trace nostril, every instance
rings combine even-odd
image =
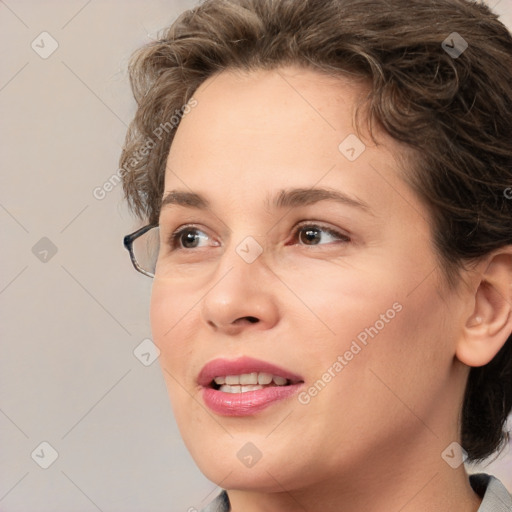
[[[251,316],[244,316],[246,317],[242,317],[236,320],[236,323],[246,321],[250,323],[255,323],[259,322],[259,319],[255,317]]]

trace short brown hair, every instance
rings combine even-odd
[[[138,110],[129,128],[120,161],[126,197],[135,213],[155,224],[158,220],[167,157],[175,131],[170,128],[162,139],[157,130],[183,109],[199,85],[212,75],[227,69],[270,69],[293,63],[326,73],[348,75],[368,82],[370,92],[365,102],[367,119],[412,149],[415,163],[405,178],[428,206],[433,218],[433,240],[448,284],[455,284],[461,268],[496,249],[512,243],[512,199],[507,193],[512,185],[512,36],[493,12],[483,4],[467,0],[389,0],[377,3],[373,0],[208,0],[181,15],[157,40],[136,51],[129,65],[130,79]],[[481,460],[496,450],[508,438],[503,428],[512,406],[512,335],[490,364],[470,370],[461,416],[461,441],[471,460]],[[468,45],[462,55],[454,55],[455,42]],[[141,155],[139,149],[151,141],[151,150]]]

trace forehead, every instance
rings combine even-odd
[[[249,72],[225,71],[206,80],[193,95],[198,105],[180,122],[171,150],[170,158],[175,159],[185,155],[189,158],[208,156],[210,160],[220,161],[244,154],[250,157],[258,156],[259,161],[272,158],[282,161],[287,156],[294,160],[317,156],[315,148],[327,151],[333,159],[337,156],[339,141],[353,131],[352,118],[356,101],[365,91],[362,86],[351,83],[346,79],[330,77],[308,69],[290,67],[273,70],[257,70]],[[208,153],[201,149],[208,145]]]
[[[225,71],[208,79],[193,93],[197,104],[181,121],[168,156],[164,195],[174,189],[189,189],[206,197],[220,194],[228,200],[249,207],[257,199],[260,203],[271,195],[273,190],[294,187],[308,188],[318,184],[346,192],[368,203],[382,198],[384,194],[394,195],[393,188],[402,188],[406,185],[398,179],[396,155],[402,151],[401,145],[383,133],[374,134],[380,145],[375,145],[362,126],[354,126],[355,108],[369,92],[364,85],[342,77],[333,77],[308,69],[289,67],[272,70],[257,70],[249,72]],[[347,140],[361,154],[355,159],[348,159],[346,153]],[[406,189],[402,194],[412,194]]]

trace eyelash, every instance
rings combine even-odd
[[[293,231],[293,240],[296,240],[300,232],[306,228],[311,228],[323,231],[328,234],[336,238],[338,238],[341,243],[347,243],[351,241],[350,237],[348,235],[327,227],[320,224],[309,221],[305,221],[296,225]],[[181,227],[172,233],[169,238],[169,244],[172,250],[184,250],[189,251],[193,249],[182,247],[175,247],[180,242],[180,238],[183,233],[187,231],[194,231],[205,232],[194,225],[186,225]],[[313,247],[316,245],[309,246],[305,244],[301,244],[306,247]],[[317,244],[320,245],[330,245],[328,244]]]

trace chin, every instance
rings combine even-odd
[[[272,492],[277,492],[284,487],[288,490],[290,478],[289,475],[283,475],[283,464],[276,464],[274,469],[268,469],[266,465],[260,460],[256,465],[251,468],[244,467],[240,464],[228,464],[213,460],[209,461],[196,462],[203,475],[221,488],[245,491]]]
[[[296,481],[298,474],[294,479],[290,474],[291,466],[286,461],[293,457],[293,454],[287,455],[278,451],[268,440],[257,441],[258,435],[254,443],[248,440],[251,436],[246,434],[230,436],[224,432],[224,437],[220,439],[216,436],[202,436],[200,440],[196,436],[193,440],[189,435],[185,442],[190,453],[196,464],[205,477],[221,487],[226,489],[249,490],[265,492],[274,492]]]

